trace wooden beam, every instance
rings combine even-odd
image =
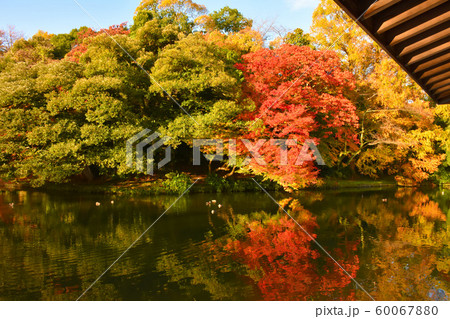
[[[442,87],[448,85],[446,84],[450,84],[450,79],[448,79],[443,81],[442,81],[435,84],[430,88],[433,92],[434,91]]]
[[[448,92],[443,93],[440,95],[438,95],[438,98],[439,100],[447,97],[450,97],[450,91]]]
[[[402,42],[420,34],[430,29],[448,21],[450,21],[450,11],[442,14],[433,19],[421,24],[402,33],[395,36],[391,42],[390,45],[392,46]]]
[[[450,99],[450,94],[447,90],[447,86],[450,86],[449,66],[450,62],[450,42],[448,29],[450,29],[450,0],[360,0],[334,0],[384,51],[410,75],[413,80],[439,104]],[[363,20],[358,18],[363,14]],[[438,94],[433,93],[438,90]],[[428,80],[428,84],[424,82]]]
[[[377,31],[378,34],[381,34],[387,31],[424,13],[439,5],[448,1],[449,0],[428,0],[424,2],[384,22]]]
[[[425,38],[410,45],[405,47],[400,53],[399,55],[400,57],[432,44],[438,41],[450,36],[450,28],[441,31],[431,36]]]
[[[416,55],[411,58],[407,64],[407,65],[411,65],[412,64],[428,58],[433,56],[437,54],[447,50],[450,49],[450,42],[446,42],[448,43],[445,43],[432,49],[426,51],[420,54]]]
[[[435,91],[435,94],[438,94],[448,91],[450,92],[450,85],[446,85],[448,86],[445,86]]]
[[[432,69],[422,74],[421,79],[424,79],[428,77],[442,73],[447,71],[450,70],[450,63],[449,63],[442,65],[438,67]]]
[[[414,71],[415,72],[419,72],[433,67],[437,65],[445,62],[450,61],[450,52],[439,57],[424,63],[420,64]]]
[[[430,85],[440,81],[445,80],[448,78],[450,78],[450,71],[445,73],[444,73],[440,75],[430,78],[426,83],[426,85]]]
[[[402,0],[379,0],[370,6],[368,10],[365,13],[363,18],[366,19],[367,19],[380,12],[387,9],[388,8],[401,1]]]

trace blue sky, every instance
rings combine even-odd
[[[75,28],[85,25],[98,30],[97,24],[77,6],[74,0],[0,0],[0,28],[4,28],[8,25],[15,25],[17,30],[23,31],[27,37],[34,35],[39,29],[53,33],[65,33]],[[289,29],[301,28],[308,32],[311,23],[313,11],[319,0],[197,0],[196,2],[207,6],[209,11],[217,10],[227,5],[240,11],[247,17],[254,19],[256,23],[275,20],[276,24]],[[141,0],[76,0],[104,27],[128,21],[131,25],[134,11]]]

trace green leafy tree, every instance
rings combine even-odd
[[[75,44],[76,38],[77,37],[72,34],[59,34],[52,37],[51,42],[54,47],[53,54],[56,59],[61,59],[65,57],[65,55],[71,51],[74,44]]]
[[[188,142],[195,138],[213,138],[225,135],[230,136],[238,133],[239,121],[234,121],[240,113],[251,105],[243,100],[240,87],[242,79],[241,74],[233,65],[237,62],[235,53],[208,42],[199,34],[192,34],[173,45],[167,46],[160,54],[151,73],[160,85],[153,84],[150,88],[151,100],[157,101],[156,106],[165,114],[167,123],[162,129],[169,136],[173,138],[172,142],[176,145],[182,142]],[[161,94],[160,84],[170,96],[180,103],[181,109],[166,95]]]
[[[227,33],[236,33],[247,28],[251,28],[253,24],[253,21],[244,17],[242,13],[235,9],[226,6],[220,10],[212,12],[211,14],[202,16],[197,19],[197,23],[203,25],[204,29],[209,32],[214,30],[218,30]]]
[[[103,175],[116,175],[125,174],[129,171],[125,166],[125,141],[144,127],[152,128],[156,127],[148,116],[151,110],[146,108],[144,99],[150,80],[137,66],[132,64],[123,51],[108,36],[101,34],[93,39],[78,63],[67,61],[40,62],[30,67],[23,63],[17,63],[0,74],[2,83],[0,103],[2,132],[0,142],[2,153],[0,161],[2,175],[10,178],[29,182],[34,186],[40,186],[47,182],[63,182],[87,169],[95,168]],[[136,53],[133,48],[135,41],[125,35],[117,35],[114,39],[130,52]]]
[[[310,36],[301,29],[297,28],[292,32],[288,33],[284,38],[284,43],[289,44],[300,46],[309,46],[311,45],[311,41]]]
[[[170,24],[178,25],[180,29],[187,34],[192,32],[195,25],[194,21],[198,16],[207,12],[206,7],[198,4],[190,0],[142,0],[135,13],[134,24],[131,29],[131,33],[134,34],[137,30],[145,25],[148,21],[155,20],[159,21],[162,26]]]

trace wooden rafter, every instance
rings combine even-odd
[[[441,81],[443,82],[438,82],[433,85],[430,89],[433,91],[435,91],[440,88],[447,85],[448,84],[450,84],[450,79],[446,79],[446,80]]]
[[[353,19],[414,79],[437,103],[450,103],[450,0],[377,0],[333,0]]]
[[[419,25],[397,35],[393,39],[390,43],[391,46],[396,45],[402,42],[412,38],[425,32],[450,20],[450,12],[445,12],[441,15],[437,16],[437,17]]]
[[[423,3],[403,12],[403,13],[395,17],[388,20],[381,25],[377,32],[379,33],[383,33],[393,28],[414,18],[424,13],[437,6],[446,2],[448,0],[428,0]]]
[[[434,68],[429,71],[423,73],[423,74],[420,79],[424,79],[434,75],[437,75],[443,73],[447,71],[450,71],[450,63],[445,63],[447,64],[442,65],[439,67]]]
[[[449,29],[441,30],[443,31],[434,34],[433,36],[427,37],[410,45],[405,47],[400,53],[399,55],[400,57],[418,50],[424,47],[431,45],[436,42],[445,38],[450,37],[450,27]]]
[[[447,53],[427,62],[420,64],[414,71],[416,72],[420,72],[428,69],[433,68],[442,63],[448,61],[450,62],[450,53]]]
[[[365,19],[369,18],[378,13],[382,11],[387,9],[397,3],[401,1],[402,0],[379,0],[370,6],[370,7],[366,12],[364,15],[364,19]]]

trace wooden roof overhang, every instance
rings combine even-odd
[[[333,0],[369,34],[426,92],[437,104],[450,104],[450,0]]]

